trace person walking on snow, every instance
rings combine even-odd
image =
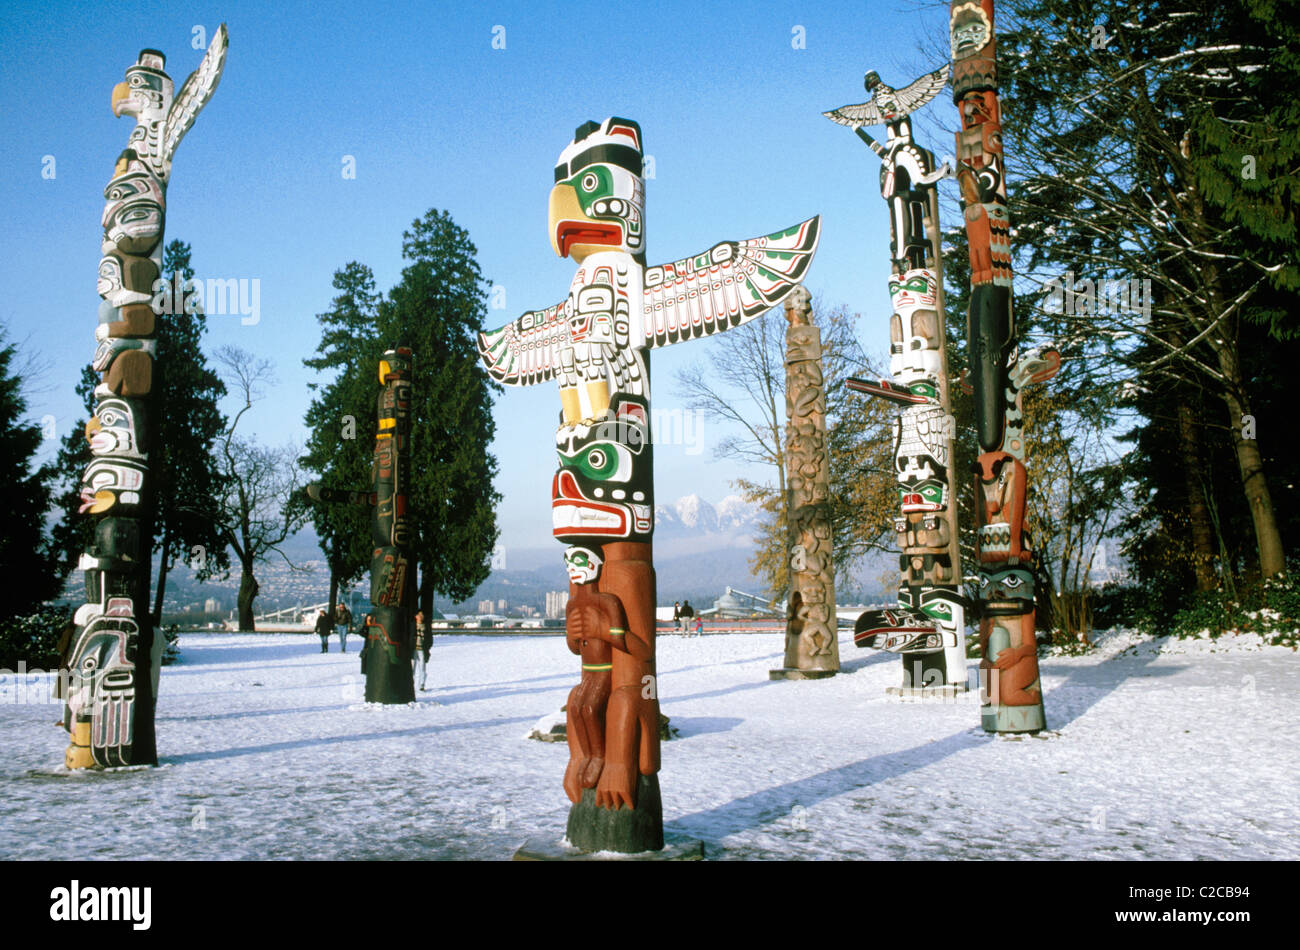
[[[431,645],[431,635],[422,610],[415,614],[415,632],[414,671],[420,691],[426,691],[427,672]]]
[[[317,618],[315,622],[315,632],[320,637],[321,645],[321,653],[328,653],[328,640],[331,632],[329,618],[326,610],[322,609],[318,611]]]
[[[348,608],[344,602],[338,602],[336,612],[336,623],[338,628],[341,652],[346,653],[346,640],[349,633],[352,621],[352,616]]]

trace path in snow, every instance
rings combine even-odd
[[[661,777],[667,832],[704,839],[709,858],[937,858],[1300,859],[1300,702],[1300,665],[1294,652],[1238,637],[1231,645],[1138,640],[1117,632],[1091,657],[1045,657],[1042,668],[1051,738],[991,738],[980,730],[976,695],[948,704],[908,704],[883,694],[900,679],[897,658],[855,649],[846,634],[840,644],[845,673],[825,681],[770,682],[766,674],[783,659],[780,634],[659,639],[660,700],[682,738],[664,745]],[[568,747],[524,739],[535,721],[564,704],[578,664],[559,637],[437,637],[428,689],[415,707],[373,708],[361,704],[357,654],[320,654],[314,636],[184,634],[181,663],[163,669],[157,728],[162,768],[58,775],[65,742],[56,705],[17,703],[13,676],[0,685],[0,719],[6,755],[0,766],[0,859],[225,859],[508,858],[528,837],[562,836],[568,803],[559,787]]]

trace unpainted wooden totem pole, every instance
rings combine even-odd
[[[378,396],[376,440],[372,459],[372,491],[327,488],[315,483],[306,486],[310,500],[328,504],[350,504],[370,507],[373,550],[371,566],[370,610],[367,616],[363,657],[366,702],[402,704],[416,701],[412,667],[414,635],[413,622],[416,591],[408,512],[411,423],[410,419],[412,356],[410,348],[400,347],[385,352],[377,370],[381,390]]]
[[[937,182],[951,172],[947,165],[936,168],[933,154],[912,141],[910,114],[937,96],[948,79],[947,65],[896,91],[871,71],[864,79],[872,100],[823,113],[830,119],[850,127],[881,158],[880,189],[889,207],[891,232],[891,380],[849,379],[849,388],[894,402],[901,408],[895,420],[895,465],[900,507],[895,526],[900,552],[899,608],[865,611],[855,623],[854,644],[903,654],[903,691],[966,690],[965,618],[955,496],[955,472],[951,469],[953,429],[944,333],[941,250],[937,228]],[[864,131],[862,127],[882,123],[887,127],[887,140],[883,146]]]
[[[789,511],[790,588],[784,668],[770,671],[770,679],[815,679],[833,676],[839,671],[838,634],[835,606],[833,545],[829,507],[829,454],[826,435],[826,400],[820,330],[811,323],[810,294],[801,284],[785,301],[786,330],[786,458]]]
[[[780,304],[806,273],[816,249],[819,218],[750,241],[719,243],[698,256],[646,268],[642,133],[636,121],[613,117],[581,125],[558,159],[549,204],[550,239],[555,253],[579,263],[567,298],[546,309],[528,312],[503,328],[480,335],[479,348],[489,375],[505,385],[526,386],[555,380],[560,390],[561,415],[555,441],[559,465],[552,484],[553,535],[564,543],[571,588],[565,623],[569,649],[582,657],[581,679],[570,695],[566,723],[571,758],[562,784],[572,804],[566,839],[582,851],[638,852],[663,848],[654,619],[656,596],[652,549],[654,501],[648,350],[737,327]]]
[[[167,185],[176,148],[218,85],[228,49],[225,24],[215,34],[199,67],[174,95],[162,52],[145,48],[112,91],[113,115],[133,117],[136,122],[104,193],[102,257],[98,269],[99,314],[93,368],[101,375],[94,415],[85,431],[94,458],[82,476],[79,512],[95,518],[91,544],[78,563],[85,573],[86,601],[75,613],[63,725],[71,737],[64,758],[69,770],[157,764],[154,719],[163,638],[155,635],[149,604],[154,507],[149,468],[156,318],[168,312],[160,292]]]
[[[958,173],[971,265],[971,289],[967,334],[979,450],[975,476],[978,535],[981,678],[985,692],[982,721],[986,731],[1003,733],[1036,732],[1045,727],[1036,645],[1033,556],[1024,528],[1027,483],[1023,434],[1022,390],[1026,385],[1048,379],[1059,369],[1059,353],[1045,347],[1022,357],[1017,351],[1012,299],[1010,236],[997,81],[993,0],[957,0],[950,5],[950,33],[953,70],[953,99],[960,112],[961,127],[956,137]]]

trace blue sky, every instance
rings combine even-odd
[[[0,320],[42,375],[30,392],[33,419],[51,415],[60,434],[83,417],[72,387],[93,353],[102,191],[132,126],[109,112],[110,91],[143,46],[161,48],[178,88],[203,55],[190,46],[194,28],[229,24],[230,52],[221,85],[178,151],[168,194],[167,237],[190,241],[199,278],[260,280],[260,322],[246,327],[237,316],[211,316],[208,350],[227,342],[275,360],[280,382],[250,418],[250,431],[267,442],[301,441],[312,373],[301,366],[320,338],[314,315],[329,306],[332,273],[351,259],[370,265],[383,291],[399,276],[401,232],[432,206],[447,210],[471,234],[485,278],[505,291],[505,309],[492,311],[492,326],[564,298],[575,266],[551,252],[544,222],[554,159],[583,121],[617,114],[639,121],[657,174],[647,185],[647,252],[651,265],[700,252],[719,240],[756,237],[821,213],[824,234],[806,286],[862,315],[857,331],[870,352],[882,354],[887,338],[888,227],[875,156],[821,111],[865,98],[861,76],[870,68],[898,86],[940,65],[948,4],[894,0],[888,3],[483,3],[479,4],[7,3],[0,13],[0,85],[5,91],[8,134],[0,144],[0,193],[9,223],[0,236],[6,290]],[[497,402],[501,540],[531,548],[549,543],[549,486],[557,399],[511,388]],[[730,492],[739,467],[712,457],[723,430],[710,425],[696,449],[667,445],[656,450],[657,496],[664,501],[695,491],[714,503]],[[674,371],[705,357],[712,342],[694,342],[655,353],[655,408],[680,408]],[[927,107],[932,128],[953,128],[956,113],[944,95]],[[922,138],[941,157],[953,149],[950,133]],[[346,155],[355,159],[355,180],[341,174]],[[45,156],[54,157],[55,178],[42,178]],[[504,27],[505,50],[491,46],[497,26]],[[793,48],[798,26],[806,48]]]

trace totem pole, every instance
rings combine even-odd
[[[933,154],[912,141],[910,115],[941,92],[949,73],[946,65],[897,91],[882,82],[874,71],[864,77],[872,100],[824,113],[829,119],[850,127],[881,158],[880,189],[889,207],[891,227],[891,379],[874,383],[855,378],[847,381],[850,388],[897,403],[901,410],[894,423],[896,476],[901,507],[894,524],[900,549],[899,608],[865,611],[856,621],[854,644],[903,654],[903,693],[966,690],[965,613],[958,542],[955,471],[951,468],[953,430],[946,361],[936,183],[951,172],[947,165],[936,168]],[[888,137],[884,146],[863,131],[863,126],[885,123]]]
[[[786,456],[790,519],[790,588],[784,668],[769,671],[771,679],[814,679],[830,677],[839,671],[838,636],[834,589],[834,570],[829,502],[829,457],[826,439],[826,410],[820,330],[810,322],[810,296],[802,284],[785,300],[786,330]]]
[[[981,661],[981,680],[985,691],[982,724],[990,732],[1036,732],[1046,727],[1036,653],[1033,556],[1023,527],[1027,489],[1023,435],[1022,390],[1028,383],[1048,380],[1059,368],[1059,353],[1045,348],[1023,357],[1017,353],[1013,312],[1010,237],[1000,119],[993,20],[993,0],[957,0],[951,4],[950,34],[953,63],[953,99],[960,112],[961,128],[956,137],[957,169],[971,261],[971,289],[967,328],[970,370],[980,454],[975,469]]]
[[[327,488],[313,482],[306,489],[309,499],[319,503],[369,506],[371,515],[373,550],[371,568],[371,609],[366,619],[366,647],[363,652],[366,702],[401,704],[415,701],[413,674],[413,608],[416,596],[414,563],[410,551],[410,527],[407,510],[410,470],[410,418],[412,354],[410,348],[400,347],[385,352],[379,366],[378,423],[372,465],[372,492]]]
[[[151,557],[155,510],[149,468],[156,316],[165,313],[151,305],[161,284],[166,189],[176,148],[210,98],[221,77],[227,50],[227,35],[224,23],[214,36],[201,63],[175,95],[162,52],[145,48],[112,92],[113,114],[137,120],[104,193],[103,237],[97,287],[101,297],[93,369],[103,375],[95,389],[96,411],[85,427],[93,458],[82,477],[79,512],[95,516],[91,544],[78,563],[85,574],[86,602],[77,610],[63,725],[71,737],[64,759],[69,770],[157,764],[153,716],[164,639],[156,637],[150,615]]]
[[[528,312],[499,330],[480,334],[479,348],[489,375],[505,385],[527,386],[555,379],[560,391],[561,415],[555,442],[560,466],[553,479],[553,535],[569,546],[564,557],[571,581],[565,628],[569,649],[582,657],[581,679],[570,695],[566,716],[571,757],[563,784],[572,803],[566,838],[582,851],[610,850],[631,853],[662,848],[654,612],[656,597],[652,550],[654,500],[648,350],[737,327],[781,303],[805,274],[816,249],[819,218],[749,242],[721,242],[698,256],[646,268],[642,134],[637,122],[615,117],[581,125],[557,162],[548,208],[552,249],[579,263],[567,299],[543,310]]]

